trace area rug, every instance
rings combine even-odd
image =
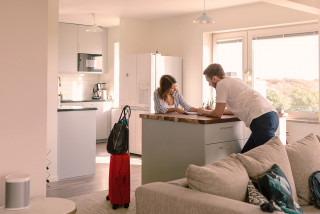
[[[136,214],[135,199],[135,192],[132,191],[130,194],[130,201],[129,208],[125,208],[122,206],[115,210],[112,209],[112,205],[109,200],[108,202],[106,199],[107,193],[108,195],[108,190],[103,190],[105,191],[100,191],[88,194],[81,195],[68,198],[76,203],[77,210],[76,214],[116,214],[120,213],[125,214],[123,213],[130,214]]]

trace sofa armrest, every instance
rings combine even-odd
[[[139,214],[171,214],[187,214],[191,213],[196,214],[200,213],[205,214],[245,214],[251,213],[258,214],[266,214],[259,207],[251,204],[227,198],[211,194],[201,192],[171,184],[159,182],[152,183],[143,185],[137,188],[135,193],[136,199],[136,213]],[[274,212],[275,214],[279,212]]]

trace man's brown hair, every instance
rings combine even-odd
[[[222,79],[226,76],[225,75],[224,71],[221,65],[217,63],[213,63],[215,64],[211,64],[204,70],[203,74],[209,77],[210,78],[214,77],[212,76],[216,76],[220,79]]]

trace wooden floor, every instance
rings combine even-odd
[[[91,193],[96,191],[100,191],[108,189],[109,167],[110,156],[106,150],[106,143],[98,143],[96,151],[96,172],[94,175],[84,176],[66,179],[55,182],[50,182],[47,186],[47,190],[46,192],[48,197],[57,197],[66,198],[84,194]],[[137,187],[141,185],[141,156],[131,154],[130,157],[131,190],[134,191]]]

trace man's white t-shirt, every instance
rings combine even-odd
[[[232,111],[234,115],[238,117],[240,120],[244,122],[247,127],[250,127],[252,120],[268,112],[275,111],[276,113],[276,109],[271,105],[271,103],[267,100],[259,93],[246,84],[242,80],[235,78],[230,78],[226,77],[218,82],[216,86],[216,103],[226,103],[227,108]]]

